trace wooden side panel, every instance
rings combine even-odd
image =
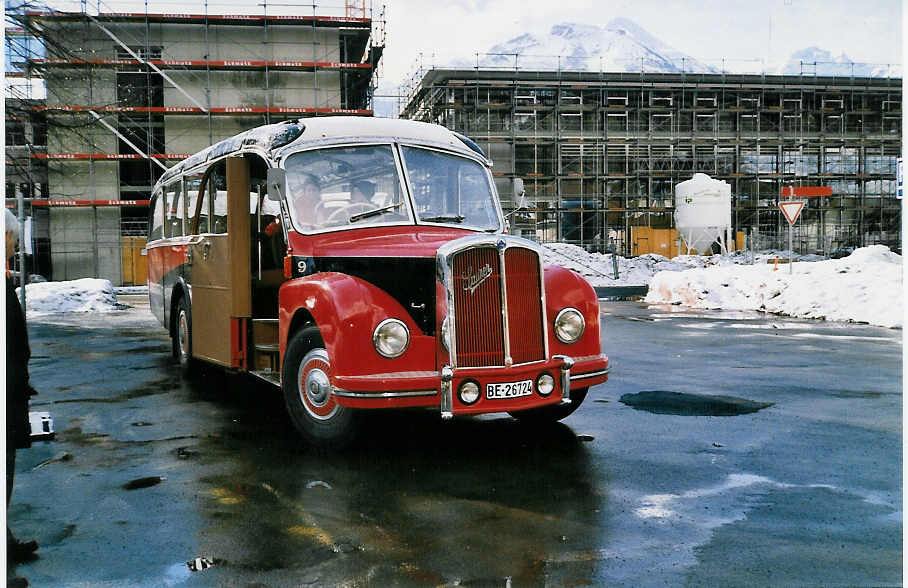
[[[226,366],[241,366],[234,354],[231,344],[234,339],[231,328],[233,318],[243,318],[251,316],[250,200],[248,162],[241,157],[227,158],[227,234],[201,234],[199,242],[191,245],[191,260],[193,355]],[[245,354],[245,348],[239,351]]]
[[[191,245],[192,259],[191,269],[192,281],[192,346],[193,355],[222,365],[231,365],[231,336],[229,314],[231,303],[229,280],[230,270],[228,242],[228,234],[219,235],[207,234],[196,244]]]
[[[252,313],[251,290],[251,244],[250,190],[249,163],[244,157],[228,157],[227,162],[227,194],[229,247],[231,296],[231,317],[250,317]]]

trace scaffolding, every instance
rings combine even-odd
[[[493,174],[510,210],[513,178],[522,178],[534,208],[514,214],[513,230],[541,242],[564,241],[602,252],[613,247],[628,255],[641,252],[635,245],[634,227],[673,228],[674,185],[700,171],[732,184],[734,227],[759,248],[784,248],[787,225],[777,206],[783,186],[831,186],[832,197],[811,198],[795,229],[796,250],[827,255],[839,249],[880,243],[900,249],[900,203],[896,198],[896,171],[901,139],[902,93],[901,78],[822,77],[808,71],[796,76],[753,74],[722,74],[533,70],[478,66],[471,69],[423,68],[408,89],[402,117],[440,124],[474,138],[494,161]]]
[[[46,99],[29,102],[23,109],[46,122],[45,142],[28,144],[30,162],[46,170],[45,190],[30,202],[45,212],[33,215],[48,236],[49,253],[42,272],[55,279],[106,277],[117,283],[127,282],[122,249],[143,232],[151,186],[170,165],[217,141],[256,126],[293,118],[338,115],[371,116],[377,68],[383,53],[385,34],[384,9],[374,19],[372,1],[350,0],[336,5],[313,1],[298,5],[261,3],[253,6],[254,14],[222,13],[206,2],[195,11],[173,13],[146,2],[142,12],[106,12],[101,1],[93,11],[84,3],[74,12],[32,11],[6,14],[19,37],[30,38],[37,43],[12,45],[7,36],[7,55],[27,87],[39,79],[46,90]]]

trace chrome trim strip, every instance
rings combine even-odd
[[[394,398],[417,397],[434,396],[438,394],[438,390],[423,390],[411,391],[389,392],[378,393],[364,392],[356,392],[332,387],[333,394],[339,396],[344,397],[364,399],[381,399]]]
[[[478,366],[462,367],[458,368],[459,373],[469,372],[471,370],[493,370],[510,369],[531,366],[535,364],[543,364],[548,362],[550,360],[543,359],[528,362],[511,364],[511,366],[496,365],[492,366]]]
[[[610,368],[606,368],[606,369],[593,372],[584,373],[582,374],[573,375],[569,378],[573,381],[582,379],[595,377],[603,375],[610,373]]]
[[[498,248],[499,270],[500,294],[501,298],[500,303],[502,318],[502,337],[504,361],[505,367],[511,367],[513,363],[510,346],[510,332],[508,314],[507,279],[505,261],[505,252],[507,245],[506,243],[504,247]]]
[[[560,370],[562,393],[561,405],[571,404],[570,391],[570,382],[571,380],[570,371],[575,362],[571,357],[563,355],[555,355],[552,359],[559,359],[563,361]]]
[[[441,417],[446,420],[453,418],[453,387],[452,383],[453,377],[453,370],[450,366],[444,365],[441,371],[441,403],[440,401]]]
[[[540,319],[542,326],[542,331],[544,350],[544,358],[550,357],[549,341],[548,336],[547,306],[544,276],[544,256],[541,251],[537,251],[537,257],[539,265],[539,282],[541,301],[541,314]]]

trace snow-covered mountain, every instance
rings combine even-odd
[[[626,72],[657,72],[720,73],[720,69],[684,53],[666,44],[629,19],[616,17],[604,26],[579,23],[564,23],[553,25],[546,35],[526,33],[493,46],[473,60],[458,60],[452,66],[535,70],[558,70]],[[809,47],[793,53],[783,66],[765,66],[765,73],[869,77],[901,76],[901,66],[855,63],[844,54],[836,57],[828,51],[815,47]],[[729,73],[763,73],[751,69],[739,72],[729,68]]]
[[[616,18],[603,27],[591,24],[563,23],[554,25],[546,36],[539,36],[527,33],[491,47],[487,54],[480,54],[480,67],[500,67],[549,70],[555,69],[591,71],[662,72],[718,72],[718,70],[671,47],[654,37],[636,23],[624,18]]]
[[[853,62],[844,52],[836,58],[831,52],[817,47],[811,46],[795,52],[789,58],[787,62],[774,73],[786,75],[797,75],[801,74],[826,76],[849,77],[874,77],[901,76],[901,68],[900,64],[884,65]]]

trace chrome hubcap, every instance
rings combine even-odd
[[[187,319],[185,311],[181,311],[178,320],[178,335],[179,347],[181,356],[186,357],[188,356],[188,328]]]
[[[333,392],[330,381],[330,364],[327,353],[324,349],[318,348],[310,351],[306,354],[301,362],[297,379],[297,391],[300,403],[311,418],[322,421],[327,421],[334,417],[340,408],[333,397]]]
[[[318,368],[312,368],[306,375],[303,387],[304,392],[310,403],[316,406],[324,406],[327,401],[330,394],[330,384],[328,376],[324,371]]]

